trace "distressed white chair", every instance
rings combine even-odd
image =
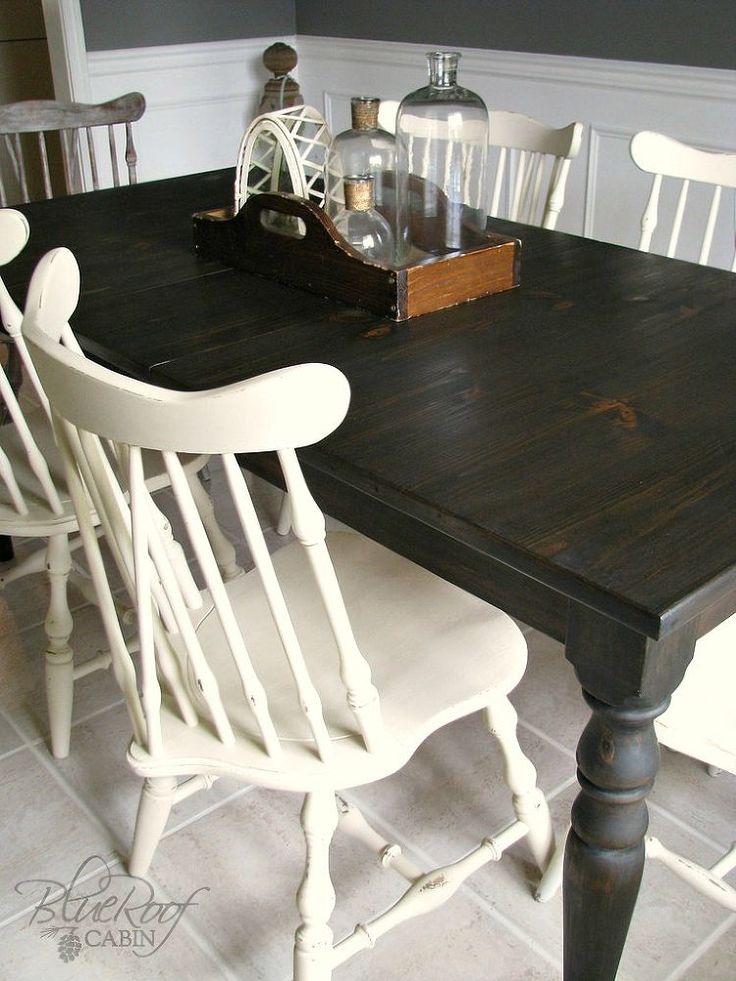
[[[655,723],[658,739],[663,745],[701,761],[712,768],[736,775],[736,709],[733,702],[736,689],[736,614],[705,635],[697,644],[694,657],[667,710]],[[709,869],[669,850],[655,837],[647,839],[647,855],[662,862],[675,873],[709,897],[732,911],[736,912],[736,890],[724,881],[724,877],[736,866],[736,843]]]
[[[583,123],[574,122],[565,127],[557,129],[525,115],[504,110],[490,110],[490,147],[497,150],[489,214],[493,217],[501,217],[550,229],[555,229],[565,199],[566,185],[571,163],[579,154],[584,130]],[[489,166],[494,167],[493,155]]]
[[[711,200],[704,215],[700,217],[702,232],[697,262],[708,264],[719,218],[726,223],[728,239],[732,248],[736,231],[736,209],[732,195],[728,195],[730,202],[723,201],[723,189],[736,189],[736,153],[707,152],[685,144],[665,135],[648,131],[635,133],[631,141],[630,152],[635,165],[653,177],[650,194],[641,221],[640,251],[649,251],[659,221],[660,197],[664,178],[671,179],[679,183],[679,193],[674,211],[666,252],[669,257],[677,256],[691,185],[703,184]],[[692,228],[694,219],[690,217],[698,208],[697,203],[688,209],[687,225]],[[736,271],[736,250],[734,250],[731,271]]]
[[[488,165],[493,173],[489,215],[554,229],[565,200],[566,186],[571,163],[579,154],[584,131],[583,123],[575,122],[558,129],[522,114],[501,110],[489,110],[489,143],[491,154]],[[395,132],[399,102],[385,99],[379,106],[379,124],[389,132]]]
[[[46,683],[51,746],[54,757],[67,757],[69,750],[74,680],[110,665],[110,655],[104,653],[76,666],[69,641],[73,626],[66,593],[70,575],[89,600],[96,598],[81,570],[72,562],[72,553],[82,542],[72,536],[77,532],[77,519],[64,479],[63,465],[51,429],[48,402],[33,367],[21,331],[22,315],[0,278],[0,310],[3,326],[25,369],[23,393],[17,393],[0,365],[0,395],[9,418],[0,428],[0,536],[47,539],[45,545],[0,572],[0,589],[24,576],[46,571],[51,592],[45,623],[47,646],[45,654]],[[224,536],[215,519],[212,504],[196,474],[206,464],[206,457],[189,458],[185,466],[198,506],[217,549],[218,559],[227,577],[240,573],[233,546]],[[18,255],[29,238],[29,225],[24,215],[12,209],[1,209],[0,214],[0,265],[5,265]],[[149,488],[155,490],[168,486],[169,478],[158,456],[146,460],[146,477]],[[71,329],[65,324],[64,341],[81,354]]]
[[[90,564],[95,577],[118,678],[126,697],[134,732],[127,759],[145,781],[129,867],[133,875],[145,874],[173,803],[222,776],[305,795],[300,817],[306,841],[306,869],[296,897],[301,920],[294,943],[295,981],[326,981],[335,967],[407,918],[434,908],[451,896],[468,875],[526,836],[537,865],[544,869],[554,845],[548,811],[533,766],[517,744],[515,712],[506,696],[523,675],[527,656],[524,638],[510,617],[355,532],[329,533],[306,485],[294,450],[328,436],[343,420],[350,400],[347,380],[335,367],[303,363],[212,391],[181,393],[130,380],[84,359],[58,342],[76,301],[74,259],[65,249],[45,257],[30,288],[34,299],[22,327],[36,367],[49,396]],[[517,819],[452,865],[423,873],[366,824],[361,814],[335,795],[339,790],[375,781],[400,769],[430,732],[480,709],[502,746]],[[337,824],[376,850],[383,861],[411,882],[396,904],[334,945],[329,921],[336,898],[329,876],[329,845]],[[253,571],[223,584],[180,469],[180,452],[220,453],[227,482],[256,566]],[[162,546],[141,471],[141,446],[162,453],[206,586],[188,605]],[[295,539],[270,555],[235,453],[276,450],[290,495]],[[141,654],[139,678],[124,643],[86,503],[91,495],[139,615]],[[121,472],[113,470],[100,447],[108,439],[118,448]]]
[[[145,98],[135,91],[102,104],[63,103],[51,100],[33,100],[0,105],[0,136],[7,165],[5,178],[0,166],[0,205],[5,206],[11,196],[15,202],[27,202],[37,195],[33,184],[34,162],[40,170],[43,182],[43,196],[48,199],[60,192],[54,186],[47,133],[59,133],[60,146],[66,194],[86,190],[90,179],[94,190],[100,188],[100,174],[114,186],[120,186],[123,167],[127,172],[128,182],[132,184],[137,182],[137,154],[134,142],[132,124],[141,118],[145,110]],[[125,138],[118,147],[115,126],[120,126]],[[24,141],[23,134],[34,134],[35,140]],[[96,140],[96,130],[101,130],[100,139]],[[103,156],[98,165],[98,153]],[[102,151],[106,142],[107,152]]]

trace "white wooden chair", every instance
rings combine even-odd
[[[0,136],[7,165],[5,177],[0,166],[0,205],[6,206],[9,200],[26,203],[39,195],[32,179],[38,167],[43,178],[43,194],[47,199],[56,196],[49,155],[54,152],[47,139],[49,133],[59,133],[65,190],[68,194],[88,189],[90,180],[93,189],[99,189],[101,170],[104,165],[103,177],[115,186],[119,186],[121,171],[126,168],[129,184],[137,182],[137,154],[134,142],[132,124],[141,118],[145,110],[145,98],[139,93],[133,92],[102,104],[63,103],[50,100],[33,100],[0,105]],[[115,132],[116,125],[124,129],[124,143],[118,148]],[[105,142],[109,151],[98,164],[98,154],[102,154]],[[105,130],[104,137],[97,141],[95,130]],[[23,140],[23,134],[34,134],[35,140]]]
[[[571,161],[576,158],[580,150],[584,129],[582,122],[574,122],[565,127],[557,129],[522,114],[494,109],[490,113],[490,147],[497,150],[489,214],[493,217],[501,217],[554,230],[564,203],[566,187]]]
[[[728,241],[733,248],[736,229],[736,207],[730,194],[730,205],[722,201],[722,189],[736,189],[736,153],[720,153],[704,151],[682,143],[665,135],[648,131],[635,133],[631,141],[630,150],[633,161],[642,171],[653,175],[650,195],[641,219],[640,251],[649,251],[659,218],[660,198],[664,177],[679,182],[679,191],[665,254],[671,258],[677,255],[691,184],[703,184],[711,199],[703,220],[698,259],[699,264],[708,264],[719,218],[726,222]],[[697,210],[697,202],[688,211],[688,224],[692,227],[691,213]],[[736,249],[730,269],[736,272]]]
[[[127,759],[145,781],[129,868],[133,875],[145,874],[173,803],[222,776],[305,795],[301,818],[306,844],[306,869],[296,897],[301,920],[294,943],[295,981],[326,981],[335,967],[405,919],[436,907],[454,893],[466,876],[526,836],[537,865],[544,869],[554,845],[548,810],[533,767],[516,742],[515,713],[506,695],[522,677],[526,661],[525,640],[510,617],[362,536],[347,532],[325,534],[324,520],[308,491],[294,449],[323,439],[341,423],[350,401],[347,380],[335,367],[303,363],[212,391],[180,393],[133,381],[83,359],[62,345],[63,325],[76,303],[74,259],[67,250],[56,250],[42,260],[30,292],[41,301],[29,306],[23,328],[36,367],[49,396],[116,667],[135,731]],[[399,769],[431,731],[480,709],[502,746],[517,819],[452,865],[423,873],[366,824],[361,814],[337,796],[335,791],[375,781]],[[329,876],[329,845],[338,823],[409,880],[410,886],[394,906],[334,945],[329,921],[336,898]],[[222,583],[178,462],[182,451],[220,454],[228,485],[256,567],[239,578]],[[150,519],[150,499],[141,475],[141,447],[161,451],[206,587],[188,603]],[[295,539],[270,556],[235,453],[276,450],[290,496]],[[124,643],[86,504],[91,495],[139,614],[141,654],[139,677]],[[100,440],[115,441],[121,472],[110,466]]]
[[[711,768],[736,774],[736,710],[734,706],[734,693],[736,689],[736,614],[705,635],[697,644],[694,657],[666,712],[656,720],[655,727],[660,744],[701,761]],[[736,843],[709,869],[669,850],[656,838],[650,836],[647,840],[647,855],[662,862],[680,877],[726,908],[736,912],[736,890],[724,881],[724,877],[736,866]]]
[[[77,519],[64,479],[63,465],[51,429],[48,402],[33,367],[20,329],[22,315],[0,278],[0,310],[3,326],[23,365],[26,374],[22,394],[16,392],[0,366],[0,394],[10,420],[0,427],[0,535],[47,539],[47,543],[13,566],[6,566],[0,573],[0,589],[28,574],[46,572],[51,589],[45,627],[48,640],[45,656],[47,697],[52,753],[57,757],[66,757],[69,751],[74,680],[110,665],[110,654],[102,654],[76,667],[69,641],[73,625],[67,598],[67,582],[73,572],[75,583],[90,600],[95,598],[86,578],[72,561],[72,551],[82,543],[69,536],[77,532]],[[217,525],[211,502],[196,474],[206,464],[206,457],[190,457],[186,464],[187,475],[226,577],[240,573],[233,547]],[[0,210],[0,266],[8,263],[23,249],[30,235],[26,216],[10,208]],[[170,482],[158,456],[146,460],[146,480],[151,491],[167,486]],[[75,351],[80,351],[71,329],[65,324],[64,339]]]
[[[554,229],[564,203],[567,180],[571,162],[579,154],[584,130],[583,124],[578,121],[557,129],[522,114],[501,110],[489,110],[489,142],[491,153],[488,165],[494,173],[489,210],[491,216]],[[395,132],[399,102],[385,99],[379,106],[379,125],[390,132]]]
[[[694,656],[681,683],[673,694],[669,708],[655,721],[655,730],[660,744],[707,764],[710,769],[736,774],[736,711],[734,707],[734,693],[736,689],[736,613],[700,639],[696,645]],[[736,912],[736,889],[725,881],[725,876],[736,867],[736,842],[711,866],[707,868],[669,849],[656,837],[648,836],[646,840],[646,856],[661,862],[679,877],[688,882],[702,893],[731,911]],[[563,849],[561,845],[549,866],[538,890],[538,898],[546,902],[561,885]]]

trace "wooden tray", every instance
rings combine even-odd
[[[323,209],[307,200],[288,193],[275,192],[252,195],[236,215],[230,207],[197,213],[193,216],[195,248],[200,255],[261,275],[401,321],[515,287],[520,281],[520,240],[487,232],[473,234],[470,248],[398,268],[385,268],[369,261],[344,241]]]

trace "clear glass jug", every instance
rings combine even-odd
[[[405,97],[399,106],[396,129],[398,216],[396,229],[397,257],[402,262],[421,260],[422,255],[435,255],[468,247],[477,237],[472,234],[485,228],[488,206],[488,187],[487,168],[489,125],[488,111],[481,97],[456,83],[459,52],[428,52],[429,84]]]

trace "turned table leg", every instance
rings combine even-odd
[[[655,706],[631,708],[613,708],[584,693],[593,713],[580,741],[578,751],[578,773],[581,789],[572,809],[572,825],[565,852],[564,895],[565,981],[611,981],[615,978],[635,904],[644,866],[644,837],[649,823],[645,797],[652,786],[660,758],[652,720],[666,709],[668,699]]]
[[[645,857],[644,839],[648,825],[646,797],[653,785],[660,759],[653,721],[665,710],[691,659],[698,634],[698,621],[692,620],[658,640],[580,604],[570,608],[566,641],[566,656],[573,665],[592,714],[578,744],[578,776],[581,790],[572,808],[571,829],[566,846],[563,879],[565,981],[614,981],[637,898]]]

